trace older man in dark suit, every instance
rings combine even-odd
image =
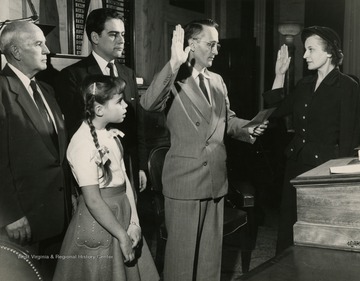
[[[8,25],[2,31],[0,42],[1,49],[8,63],[0,73],[0,239],[14,242],[23,245],[38,254],[40,249],[44,250],[49,241],[63,233],[66,226],[68,210],[66,203],[68,182],[65,154],[67,141],[62,113],[56,102],[53,89],[49,85],[36,81],[35,74],[46,68],[46,55],[50,52],[45,44],[45,37],[40,28],[31,22],[16,22]]]
[[[65,121],[71,135],[77,130],[83,118],[84,104],[80,89],[81,84],[85,77],[95,74],[100,74],[120,77],[126,82],[125,95],[125,100],[128,105],[127,111],[127,116],[123,123],[115,125],[126,134],[123,139],[125,164],[129,178],[134,180],[134,184],[139,187],[140,192],[145,189],[147,180],[145,172],[147,165],[146,150],[143,133],[143,120],[138,109],[139,105],[139,99],[135,75],[131,69],[120,63],[118,59],[120,58],[124,49],[124,35],[125,33],[124,24],[116,10],[102,8],[91,11],[86,22],[86,32],[92,46],[93,51],[89,56],[74,64],[62,70],[57,80],[56,87],[57,98],[65,116]]]

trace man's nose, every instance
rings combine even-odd
[[[304,53],[303,57],[305,60],[308,55],[308,52],[307,49]]]
[[[120,43],[124,43],[125,41],[124,37],[123,36],[119,34],[116,39],[118,39],[116,40]]]
[[[43,47],[43,51],[42,49],[43,54],[49,54],[50,52],[50,51],[46,45],[44,43]]]

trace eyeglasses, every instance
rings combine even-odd
[[[219,51],[221,47],[221,46],[218,42],[214,41],[211,42],[205,41],[200,40],[200,38],[193,38],[194,40],[198,40],[197,41],[206,43],[207,47],[211,50],[213,50],[216,46],[217,50],[218,51]]]

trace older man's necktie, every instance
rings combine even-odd
[[[117,77],[115,75],[114,68],[114,64],[110,62],[107,64],[108,69],[109,67],[110,76],[113,77]]]
[[[203,93],[209,103],[210,103],[210,101],[208,93],[204,82],[204,76],[201,72],[198,77],[199,77],[199,86]]]
[[[46,128],[56,148],[58,149],[58,139],[56,131],[53,123],[47,110],[43,100],[37,88],[37,83],[33,80],[31,80],[30,85],[31,88],[33,92],[33,96],[36,104],[38,108],[40,114],[44,122]]]

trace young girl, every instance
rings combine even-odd
[[[109,123],[119,123],[124,120],[127,106],[123,98],[125,83],[122,79],[105,76],[90,76],[84,82],[83,90],[85,101],[85,120],[72,138],[67,151],[67,157],[76,180],[81,190],[78,207],[67,231],[58,260],[53,281],[64,280],[108,281],[160,280],[145,240],[141,238],[141,232],[133,192],[125,172],[122,147],[119,138],[124,134],[116,129],[107,128]]]

